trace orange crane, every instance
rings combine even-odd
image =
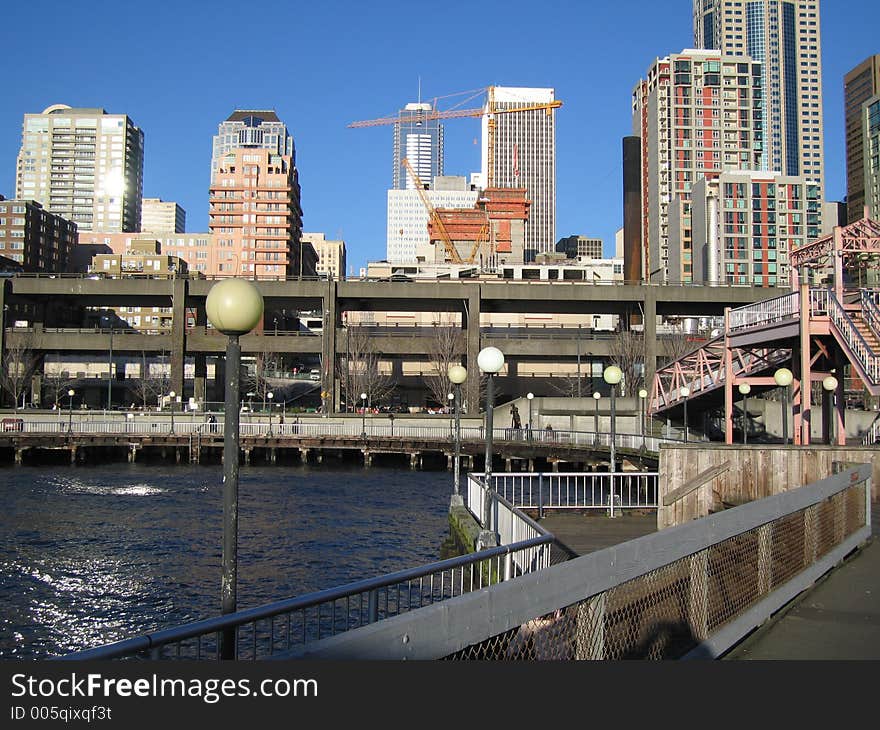
[[[495,87],[491,86],[477,91],[487,93],[487,101],[484,107],[467,109],[452,109],[444,111],[435,109],[419,112],[418,119],[423,121],[488,116],[488,150],[494,150],[495,127],[495,115],[505,113],[511,113],[536,110],[544,110],[548,115],[552,114],[552,110],[562,106],[562,101],[557,100],[541,103],[530,103],[510,108],[498,108],[494,93]],[[353,122],[347,127],[356,128],[402,123],[409,120],[398,116]],[[495,180],[493,155],[489,153],[486,187],[493,187]]]
[[[428,212],[429,217],[439,230],[445,247],[447,257],[454,263],[463,263],[461,258],[445,227],[444,223],[431,202],[425,191],[424,186],[417,174],[410,164],[407,158],[403,158],[403,163],[414,182],[416,188],[423,204]]]

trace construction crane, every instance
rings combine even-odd
[[[552,114],[552,110],[562,106],[562,101],[556,100],[540,103],[528,103],[512,108],[498,108],[495,98],[495,87],[491,86],[480,90],[476,93],[485,91],[487,95],[486,105],[480,108],[440,110],[420,111],[416,120],[423,121],[488,116],[488,147],[489,151],[486,187],[493,187],[495,183],[494,164],[493,154],[495,135],[495,115],[505,113],[512,113],[539,110],[544,110],[548,115]],[[412,121],[412,118],[401,118],[398,116],[353,122],[347,126],[353,128],[358,128],[401,123]]]
[[[410,164],[407,158],[403,158],[403,163],[412,179],[423,204],[427,211],[430,219],[435,225],[439,231],[445,247],[447,257],[454,263],[463,263],[461,258],[445,227],[444,223],[434,207],[425,191],[424,186],[417,174]]]

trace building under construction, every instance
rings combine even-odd
[[[477,264],[482,271],[495,271],[499,265],[506,264],[523,263],[525,246],[525,225],[529,216],[530,202],[525,188],[493,188],[485,189],[474,207],[469,209],[436,209],[428,221],[428,230],[430,241],[434,248],[434,263],[454,263]]]

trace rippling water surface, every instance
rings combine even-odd
[[[221,467],[112,464],[92,467],[19,467],[0,470],[0,658],[43,658],[114,641],[141,632],[219,614],[222,531]],[[245,608],[437,560],[446,533],[451,477],[448,473],[384,469],[336,469],[329,467],[242,467],[240,478],[238,605]]]

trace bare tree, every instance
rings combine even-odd
[[[142,352],[140,372],[140,377],[133,381],[132,389],[141,405],[146,408],[157,402],[158,397],[168,391],[170,386],[170,377],[163,363],[150,363],[147,359],[146,354]]]
[[[344,356],[338,358],[337,373],[344,394],[347,407],[354,409],[361,405],[360,393],[366,394],[368,405],[376,405],[387,400],[396,387],[390,376],[381,370],[379,353],[367,328],[357,325],[351,325],[346,328],[346,347]]]
[[[6,346],[2,354],[2,369],[0,369],[0,387],[12,398],[15,409],[20,408],[22,397],[30,386],[32,377],[42,355],[34,349],[34,336],[32,330],[13,330],[12,335],[6,337]]]
[[[44,382],[48,395],[52,402],[56,407],[60,407],[63,400],[76,378],[72,377],[68,369],[61,369],[61,363],[58,363],[58,368],[45,372],[44,377]]]
[[[449,378],[448,373],[450,367],[455,364],[459,364],[464,351],[460,328],[453,324],[441,323],[434,326],[429,346],[429,374],[424,377],[425,384],[432,398],[441,405],[446,406],[449,393],[453,392],[454,387]]]
[[[645,340],[644,333],[630,330],[625,330],[615,334],[610,344],[611,358],[612,362],[620,368],[623,374],[620,395],[636,394],[640,388],[644,387],[645,361]]]
[[[282,356],[276,352],[271,351],[265,347],[255,358],[253,370],[249,374],[246,384],[247,392],[253,392],[257,398],[265,403],[267,395],[273,388],[273,383],[278,381],[278,372],[282,366]]]
[[[553,389],[565,397],[578,397],[584,395],[590,395],[592,388],[587,386],[591,382],[591,378],[586,375],[574,373],[552,378],[550,384]]]

